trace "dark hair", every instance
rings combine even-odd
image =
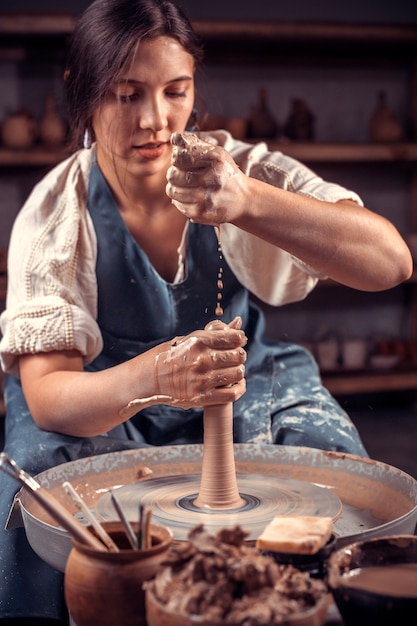
[[[193,29],[190,22],[181,9],[169,0],[95,0],[85,11],[79,20],[74,31],[69,51],[65,75],[67,102],[67,113],[70,130],[70,140],[74,149],[82,147],[84,134],[87,128],[93,140],[92,115],[107,93],[110,85],[128,63],[132,61],[140,40],[166,35],[175,38],[194,59],[196,66],[202,61],[202,44]]]

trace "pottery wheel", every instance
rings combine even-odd
[[[255,540],[270,520],[277,515],[318,516],[329,516],[335,521],[342,513],[342,502],[330,489],[302,481],[257,475],[237,475],[239,491],[243,504],[236,509],[216,510],[205,507],[196,507],[194,503],[199,491],[201,475],[197,474],[185,474],[147,479],[120,487],[114,490],[130,522],[138,522],[139,503],[152,509],[152,522],[171,527],[175,539],[185,540],[191,527],[202,524],[213,533],[223,527],[233,527],[238,524],[249,533],[248,540]],[[106,493],[97,502],[95,512],[99,519],[108,521],[117,519],[110,493]]]

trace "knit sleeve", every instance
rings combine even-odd
[[[102,341],[100,330],[96,321],[97,310],[97,290],[95,274],[96,243],[94,230],[86,208],[87,184],[89,161],[78,156],[69,159],[55,168],[35,187],[14,223],[10,241],[8,259],[8,286],[6,308],[0,319],[2,338],[0,344],[0,354],[2,366],[5,371],[17,374],[17,356],[24,354],[75,349],[81,353],[87,364],[101,351]]]

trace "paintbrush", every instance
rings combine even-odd
[[[148,550],[151,546],[151,534],[150,530],[151,522],[152,511],[151,508],[147,508],[145,513],[144,532],[144,548]]]
[[[138,546],[136,537],[131,525],[128,520],[118,499],[112,490],[110,493],[111,497],[111,500],[116,511],[123,526],[130,545],[132,549],[137,549]]]
[[[76,505],[82,512],[90,523],[99,537],[110,551],[119,551],[119,549],[112,539],[99,523],[92,512],[90,510],[71,484],[67,481],[63,483],[63,487]]]
[[[137,543],[138,549],[143,549],[144,545],[144,506],[142,502],[140,502],[139,505],[139,517],[138,524]]]

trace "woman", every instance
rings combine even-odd
[[[234,435],[236,441],[310,446],[367,455],[355,427],[322,385],[312,355],[295,345],[263,342],[263,316],[248,298],[249,291],[274,306],[304,298],[323,275],[362,291],[388,289],[410,277],[411,253],[391,223],[364,208],[357,194],[324,181],[302,165],[280,153],[269,153],[264,145],[252,146],[235,140],[224,131],[200,135],[200,141],[183,134],[195,116],[195,73],[201,58],[201,47],[186,18],[169,0],[96,0],[81,17],[73,38],[66,75],[70,128],[77,151],[36,186],[15,222],[10,244],[7,308],[1,316],[3,368],[9,373],[5,396],[7,407],[5,451],[28,471],[35,474],[57,464],[89,455],[143,446],[202,442],[202,406],[234,401]],[[65,619],[61,576],[39,560],[27,545],[23,529],[2,531],[0,551],[2,570],[10,573],[0,583],[0,617]],[[4,525],[17,485],[2,476],[2,521]],[[215,321],[220,288],[222,316]]]

